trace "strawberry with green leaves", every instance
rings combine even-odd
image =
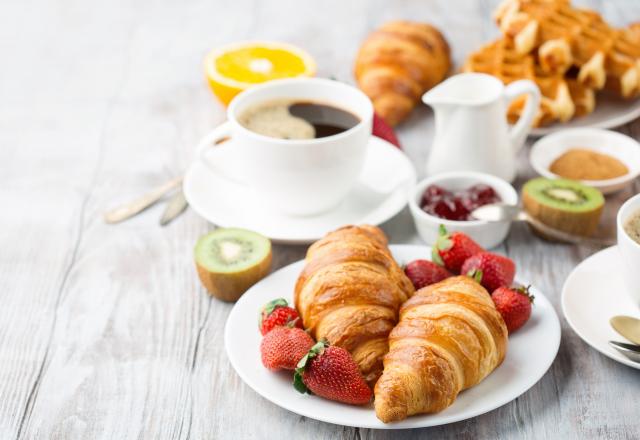
[[[266,335],[270,331],[277,326],[288,326],[291,322],[293,326],[303,329],[303,325],[299,315],[295,309],[288,306],[288,302],[283,298],[278,298],[267,303],[262,307],[259,318],[259,329],[262,335]]]
[[[314,345],[304,357],[298,363],[294,377],[294,388],[302,393],[309,392],[327,399],[355,405],[364,405],[370,402],[373,393],[362,376],[357,365],[347,350],[336,346],[328,346],[327,341],[320,341]]]
[[[432,250],[432,261],[443,266],[450,271],[456,274],[461,273],[461,267],[466,259],[476,254],[484,251],[484,249],[466,234],[459,232],[448,233],[444,225],[440,225],[440,234]]]
[[[492,292],[500,287],[504,287],[509,286],[513,283],[515,275],[515,265],[513,261],[507,257],[489,252],[481,252],[470,257],[462,264],[461,273],[472,277],[490,292]]]
[[[530,294],[529,287],[500,287],[492,293],[492,298],[497,310],[501,314],[506,325],[509,333],[512,333],[523,326],[529,319],[531,315],[534,296]]]

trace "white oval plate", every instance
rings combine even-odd
[[[545,135],[569,128],[596,128],[611,129],[625,124],[632,121],[640,116],[640,99],[629,101],[618,98],[607,93],[601,93],[596,96],[596,106],[594,111],[590,114],[581,117],[577,117],[565,123],[556,123],[550,126],[533,128],[529,134],[536,137]]]
[[[536,298],[530,321],[510,337],[506,358],[501,366],[482,382],[476,386],[461,393],[453,405],[440,413],[427,415],[417,415],[400,422],[385,424],[376,418],[373,406],[357,407],[326,400],[316,396],[299,394],[292,386],[292,375],[288,372],[273,373],[262,367],[259,350],[261,336],[257,328],[257,313],[264,303],[278,297],[284,297],[291,301],[296,280],[305,262],[299,261],[277,271],[254,286],[243,295],[233,308],[227,320],[225,331],[225,348],[232,365],[244,382],[266,399],[292,412],[311,418],[330,423],[349,426],[380,429],[399,429],[435,426],[463,420],[488,412],[513,400],[528,390],[544,375],[556,357],[560,341],[560,327],[558,318],[551,304],[538,289],[531,289]],[[408,245],[393,245],[389,247],[400,265],[418,258],[429,259],[430,249],[422,246]]]
[[[405,154],[395,147],[382,139],[372,136],[364,168],[359,181],[347,197],[336,209],[320,215],[303,217],[291,216],[275,211],[264,203],[261,198],[248,187],[212,173],[203,163],[196,161],[190,166],[185,176],[183,187],[185,196],[191,207],[200,215],[213,224],[224,227],[240,227],[256,231],[279,243],[294,244],[306,244],[317,240],[330,231],[346,224],[364,223],[378,225],[390,219],[403,209],[407,202],[407,193],[416,181],[415,169]],[[216,160],[224,160],[219,153]]]
[[[559,178],[548,169],[554,160],[571,148],[584,148],[614,157],[626,165],[629,170],[627,174],[616,178],[598,181],[582,180],[584,184],[598,189],[606,195],[622,189],[633,182],[640,173],[640,144],[632,138],[623,134],[610,130],[587,128],[577,128],[564,130],[544,137],[533,144],[529,157],[532,166],[538,174],[548,178]]]
[[[563,314],[574,331],[588,344],[609,358],[634,368],[640,369],[640,363],[635,363],[607,344],[609,340],[626,341],[609,325],[609,319],[616,315],[628,315],[640,318],[640,310],[631,300],[621,277],[618,273],[623,262],[617,246],[612,246],[593,255],[581,262],[571,273],[565,282],[562,292],[562,306]]]

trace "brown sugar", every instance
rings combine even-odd
[[[604,180],[622,176],[628,173],[628,168],[621,162],[617,159],[611,156],[586,149],[578,148],[570,149],[554,160],[549,169],[553,173],[564,178],[576,180]]]

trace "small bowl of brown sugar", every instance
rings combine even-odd
[[[530,154],[530,161],[533,167],[540,175],[550,178],[565,178],[579,181],[589,186],[595,187],[605,194],[609,194],[621,190],[631,183],[640,173],[640,144],[630,137],[614,131],[590,128],[577,128],[559,131],[539,139],[532,147]]]

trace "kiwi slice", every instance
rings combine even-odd
[[[525,211],[538,220],[551,227],[574,235],[591,236],[596,231],[604,205],[604,197],[600,191],[572,180],[562,179],[535,178],[525,183],[522,190],[522,199]]]
[[[211,295],[224,301],[235,301],[251,286],[268,274],[272,258],[271,243],[269,239],[255,232],[237,228],[220,228],[198,239],[195,248],[195,260],[198,274],[202,283]]]

